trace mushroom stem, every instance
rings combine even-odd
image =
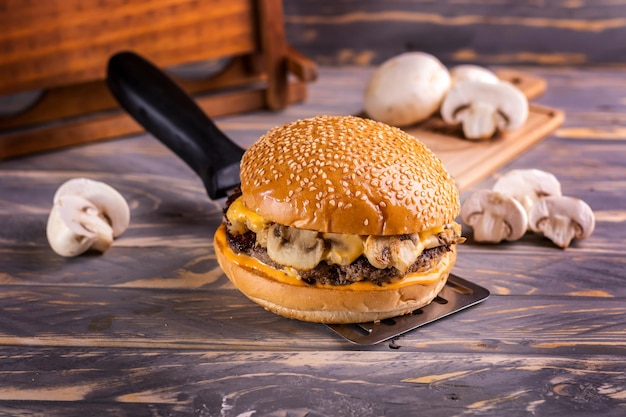
[[[100,215],[98,209],[86,199],[76,196],[64,196],[58,199],[51,212],[47,226],[47,237],[52,248],[57,254],[67,257],[76,256],[90,249],[102,252],[106,251],[111,245],[113,241],[113,228]]]
[[[495,133],[497,129],[497,109],[492,104],[485,102],[477,102],[475,105],[467,108],[465,118],[462,126],[465,137],[474,140],[490,139]]]
[[[522,237],[526,232],[528,225],[528,218],[523,206],[513,198],[491,190],[480,190],[469,196],[463,203],[461,210],[461,216],[464,223],[471,227],[474,231],[474,238],[475,242],[497,243],[503,240],[516,240]]]
[[[549,238],[558,246],[564,249],[568,247],[571,241],[576,237],[577,231],[575,227],[568,227],[571,219],[565,215],[557,214],[552,219],[552,232],[549,234]]]

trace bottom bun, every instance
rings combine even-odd
[[[456,260],[456,250],[454,246],[442,258],[436,268],[427,273],[416,274],[423,283],[403,283],[402,280],[394,284],[378,286],[374,284],[364,287],[362,282],[350,285],[336,286],[314,284],[310,285],[290,277],[282,271],[270,267],[249,256],[234,253],[226,243],[225,226],[221,225],[215,234],[214,246],[219,264],[232,283],[249,299],[276,314],[289,318],[305,321],[332,324],[370,322],[407,314],[430,303],[442,289]]]

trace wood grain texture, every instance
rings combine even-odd
[[[568,117],[560,128],[501,169],[538,168],[553,172],[561,181],[564,193],[585,199],[597,214],[596,232],[564,251],[535,234],[500,246],[475,244],[470,230],[463,230],[468,239],[460,248],[455,273],[489,289],[493,295],[482,304],[374,347],[351,345],[324,326],[284,319],[261,309],[235,290],[218,268],[212,249],[212,234],[220,221],[223,201],[210,201],[195,173],[147,134],[0,162],[0,414],[62,416],[102,415],[125,416],[368,416],[425,414],[431,416],[623,416],[626,405],[624,366],[626,339],[626,263],[625,259],[626,213],[626,79],[622,70],[531,67],[523,70],[547,80],[547,90],[535,100],[540,105],[564,109]],[[55,189],[66,179],[82,175],[104,181],[118,189],[131,205],[131,226],[105,254],[66,259],[56,256],[46,243],[45,225]],[[322,68],[317,82],[310,86],[308,102],[277,112],[260,111],[217,119],[218,125],[244,148],[272,126],[319,114],[359,114],[362,110],[362,90],[372,68]],[[463,194],[492,186],[496,173]]]
[[[377,64],[390,57],[409,50],[419,50],[433,53],[447,63],[478,62],[505,65],[517,64],[574,65],[626,62],[626,53],[619,40],[626,38],[626,6],[623,2],[607,1],[561,1],[557,0],[527,1],[504,0],[500,1],[457,1],[453,0],[435,1],[409,0],[388,1],[378,0],[353,1],[343,0],[285,0],[284,5],[287,36],[292,44],[321,64]]]
[[[1,0],[0,5],[0,56],[0,95],[104,79],[107,59],[116,52],[129,49],[139,51],[159,66],[166,67],[183,63],[248,53],[256,49],[254,16],[249,0],[213,0],[209,1],[145,0],[130,2],[119,0],[84,1],[78,0],[48,1],[23,1]]]
[[[624,374],[616,371],[618,365],[614,359],[604,357],[590,358],[582,357],[562,358],[545,355],[528,358],[495,354],[415,354],[389,351],[382,355],[369,352],[276,352],[236,353],[193,351],[189,352],[137,349],[124,356],[110,349],[55,348],[25,349],[5,347],[0,352],[5,361],[0,365],[4,383],[0,395],[0,411],[14,416],[33,412],[53,416],[79,416],[87,410],[108,415],[157,416],[348,416],[371,417],[392,415],[415,416],[417,412],[435,416],[500,415],[554,415],[554,409],[570,410],[572,416],[619,416]],[[274,370],[268,373],[268,363]]]

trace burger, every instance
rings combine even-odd
[[[224,220],[215,234],[214,245],[219,264],[233,284],[248,298],[274,313],[299,320],[326,323],[352,323],[376,321],[409,313],[430,303],[444,286],[456,259],[456,245],[462,241],[461,226],[454,221],[459,211],[459,195],[455,183],[438,158],[421,142],[399,129],[372,120],[349,116],[318,116],[273,128],[246,150],[241,162],[241,186],[226,200]]]

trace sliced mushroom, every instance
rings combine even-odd
[[[104,252],[111,246],[114,238],[122,234],[128,226],[130,217],[130,211],[126,200],[115,189],[104,183],[83,178],[78,178],[65,182],[56,192],[53,201],[53,205],[48,219],[46,231],[48,241],[53,250],[59,255],[69,257],[79,255],[89,250]]]
[[[364,243],[362,237],[358,235],[331,233],[322,234],[327,248],[327,252],[324,257],[326,259],[331,263],[339,265],[349,265],[357,259],[363,252]]]
[[[424,247],[420,241],[418,233],[414,235],[386,236],[368,236],[365,242],[364,249],[364,253],[370,263],[377,268],[382,269],[392,267],[398,269],[401,273],[405,273],[423,251]]]
[[[461,209],[461,217],[464,223],[471,227],[474,232],[474,240],[478,242],[497,243],[503,240],[513,241],[522,237],[528,229],[528,216],[521,204],[513,198],[492,190],[480,190],[470,195],[463,203]]]
[[[267,235],[267,252],[270,259],[282,265],[289,266],[301,270],[309,270],[315,268],[322,258],[324,251],[324,241],[318,236],[319,232],[299,229],[277,224],[273,224],[269,229]]]
[[[54,196],[53,201],[56,202],[58,198],[68,195],[74,195],[83,197],[97,207],[100,212],[112,226],[114,238],[120,236],[128,227],[130,219],[130,210],[128,204],[122,195],[115,189],[106,183],[86,178],[75,178],[67,181],[59,187]]]
[[[522,92],[511,83],[504,81],[494,83],[466,80],[457,83],[449,90],[441,106],[441,114],[444,121],[449,124],[462,124],[464,136],[469,139],[489,139],[498,131],[508,131],[516,129],[522,126],[528,118],[528,101]]]
[[[376,69],[369,80],[365,90],[364,99],[365,112],[373,119],[395,126],[408,126],[424,120],[435,113],[439,108],[451,84],[449,72],[445,66],[434,56],[423,52],[408,52],[389,59]]]
[[[529,224],[532,231],[543,235],[549,239],[558,246],[564,249],[568,247],[573,239],[584,239],[592,233],[595,227],[595,217],[591,208],[584,201],[577,198],[564,196],[553,196],[539,199],[533,206],[529,215]]]
[[[499,177],[492,189],[503,194],[511,196],[520,202],[528,213],[535,202],[543,197],[552,196],[562,196],[561,185],[557,178],[551,173],[537,169],[519,169],[512,170]]]
[[[467,80],[477,81],[497,84],[500,81],[496,74],[487,68],[481,66],[468,64],[454,66],[450,71],[450,73],[453,85],[459,82]]]
[[[57,199],[51,211],[48,221],[46,231],[49,244],[56,253],[62,256],[71,257],[79,255],[91,249],[100,252],[105,252],[111,245],[113,241],[113,230],[110,224],[102,217],[99,209],[88,200],[79,196],[67,195]]]

